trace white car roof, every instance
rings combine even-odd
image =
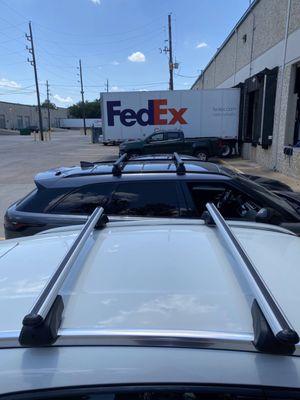
[[[251,335],[253,331],[249,300],[250,294],[239,283],[231,266],[232,260],[216,229],[205,225],[201,221],[181,220],[142,220],[110,223],[102,230],[94,231],[87,244],[85,254],[78,259],[74,266],[74,271],[66,280],[62,290],[65,307],[61,329],[77,330],[149,330],[192,332],[203,331]],[[0,332],[20,332],[22,319],[28,312],[46,283],[77,236],[78,231],[62,232],[39,235],[21,240],[9,240],[0,244],[1,264],[0,287]],[[300,248],[299,238],[280,229],[239,223],[239,227],[232,227],[233,231],[253,261],[262,277],[296,330],[300,332],[300,297],[298,293]]]

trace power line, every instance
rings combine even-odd
[[[181,77],[194,79],[198,77],[200,75],[191,76],[179,74],[180,73],[175,73],[175,75]]]
[[[161,15],[152,18],[150,22],[137,27],[130,30],[119,32],[110,33],[110,34],[105,33],[101,33],[98,35],[91,34],[90,36],[94,38],[101,37],[101,38],[105,37],[118,36],[123,36],[129,33],[136,31],[142,30],[146,27],[148,26],[155,25],[158,23],[158,19],[163,17],[165,15],[163,14],[159,14]],[[77,37],[82,37],[81,33],[75,34],[77,33],[59,31],[55,30],[55,34],[62,35]],[[53,33],[54,32],[53,28],[49,28],[44,25],[37,22],[34,23],[40,28],[49,31]],[[89,37],[89,35],[85,33],[85,37]]]

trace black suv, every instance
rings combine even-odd
[[[300,234],[300,215],[291,203],[249,179],[213,163],[202,162],[192,157],[181,157],[174,153],[174,155],[154,155],[129,158],[125,154],[115,162],[81,162],[80,166],[54,169],[38,174],[35,178],[36,188],[24,198],[9,207],[5,216],[5,234],[7,238],[29,235],[48,229],[63,226],[83,223],[96,206],[103,206],[107,214],[118,217],[123,216],[195,218],[201,218],[207,202],[214,202],[226,219],[256,220],[284,226]]]

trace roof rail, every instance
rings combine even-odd
[[[178,175],[184,175],[186,173],[186,169],[184,163],[184,162],[180,156],[179,156],[177,152],[174,152],[173,157],[176,168],[176,171]]]
[[[114,163],[112,169],[112,174],[115,176],[120,176],[122,173],[121,164],[127,160],[128,158],[128,157],[127,153],[125,153],[117,159]]]
[[[254,344],[257,349],[265,352],[285,354],[292,354],[295,350],[295,346],[299,341],[299,337],[297,333],[293,328],[260,275],[255,266],[216,207],[213,203],[207,203],[206,207],[211,218],[206,218],[206,223],[209,225],[215,224],[219,230],[221,237],[227,245],[231,252],[236,262],[234,265],[238,276],[243,278],[250,289],[253,296],[253,301],[251,311],[253,320],[254,336]]]
[[[64,306],[62,298],[59,292],[65,280],[87,240],[94,229],[99,229],[104,227],[108,221],[107,217],[104,213],[103,207],[97,207],[84,225],[78,236],[58,267],[39,296],[36,302],[29,313],[23,318],[23,326],[19,336],[19,344],[26,346],[43,346],[51,344],[55,342],[58,336],[58,330],[61,322]]]

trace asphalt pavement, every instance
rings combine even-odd
[[[23,197],[35,187],[34,180],[34,176],[39,172],[47,170],[51,168],[62,166],[71,166],[77,164],[82,160],[89,161],[93,161],[112,158],[118,154],[118,147],[104,146],[100,144],[91,144],[91,139],[89,135],[85,136],[78,131],[72,130],[65,130],[63,131],[53,132],[51,141],[39,142],[34,140],[32,136],[9,135],[0,135],[0,237],[3,237],[3,217],[8,206],[17,200]]]

